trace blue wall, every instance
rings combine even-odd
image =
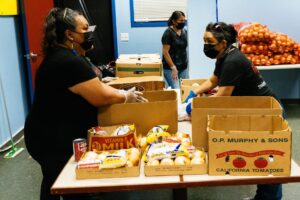
[[[224,21],[228,23],[234,23],[244,21],[253,22],[259,22],[268,26],[273,31],[285,33],[300,43],[300,24],[297,19],[300,19],[300,14],[299,10],[300,2],[296,0],[285,1],[283,0],[253,0],[249,1],[243,0],[219,0],[219,21]],[[207,78],[212,74],[214,67],[214,61],[204,56],[203,51],[203,34],[206,25],[210,22],[216,21],[215,0],[188,0],[188,28],[189,45],[188,49],[189,53],[189,69],[191,78]],[[161,53],[161,46],[160,39],[166,27],[147,27],[131,28],[130,17],[129,0],[114,0],[116,12],[117,38],[118,53],[150,53],[157,52]],[[263,71],[262,74],[268,83],[281,98],[300,98],[300,70]],[[129,42],[124,42],[120,41],[120,32],[129,32]]]
[[[22,50],[21,49],[22,45],[20,39],[22,37],[19,33],[19,29],[20,25],[19,21],[17,17],[0,17],[0,25],[1,29],[0,34],[0,74],[4,92],[0,94],[0,146],[2,145],[10,139],[9,128],[4,108],[4,101],[6,102],[8,113],[8,117],[10,124],[10,128],[13,135],[14,135],[23,129],[25,117],[27,113],[27,104],[25,91],[24,71]]]
[[[113,0],[115,6],[114,10],[116,15],[116,35],[117,42],[118,54],[128,54],[151,53],[160,53],[161,55],[162,50],[161,41],[161,37],[166,27],[131,27],[130,10],[130,0]],[[129,41],[125,42],[120,40],[120,34],[124,32],[129,33]]]

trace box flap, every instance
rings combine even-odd
[[[144,92],[144,97],[150,101],[147,103],[143,103],[115,104],[110,106],[104,107],[99,108],[98,117],[98,124],[102,126],[109,126],[119,124],[134,123],[137,131],[137,135],[141,134],[146,135],[151,128],[157,125],[161,125],[165,124],[170,126],[169,130],[171,134],[172,133],[176,133],[178,124],[177,117],[178,119],[177,106],[177,95],[175,91],[151,91],[147,92]]]
[[[192,86],[192,84],[196,83],[200,85],[206,81],[208,79],[182,79],[181,82],[181,86],[187,86],[185,85],[190,86]]]
[[[286,120],[284,120],[281,116],[267,115],[208,115],[208,131],[223,131],[224,133],[233,132],[244,132],[242,131],[251,132],[257,132],[262,131],[272,133],[276,131],[283,131],[288,129],[288,125]]]
[[[228,97],[224,97],[198,98],[194,98],[193,101],[193,108],[245,108],[252,108],[250,109],[259,108],[276,108],[281,109],[281,107],[279,103],[273,97],[265,96],[232,96]]]
[[[120,78],[116,80],[114,80],[108,83],[108,85],[120,84],[129,83],[134,83],[147,82],[160,81],[164,81],[163,78],[164,77],[158,76],[145,76],[141,77],[128,77]]]

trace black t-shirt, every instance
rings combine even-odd
[[[263,79],[257,68],[253,64],[252,62],[247,59],[245,55],[236,48],[231,45],[225,52],[223,57],[216,62],[214,73],[218,78],[218,86],[235,86],[231,96],[275,96],[271,90]]]
[[[187,54],[187,49],[186,51],[187,45],[187,31],[184,29],[182,29],[181,34],[179,37],[174,30],[172,28],[168,27],[165,31],[163,35],[161,40],[163,45],[170,45],[170,48],[169,53],[173,62],[176,66],[178,70],[183,70],[187,68],[188,63]],[[170,69],[171,66],[168,65],[166,61],[163,56],[163,65],[164,69]]]
[[[86,138],[88,129],[93,126],[97,125],[97,108],[88,103],[85,99],[78,95],[71,92],[68,88],[85,81],[95,78],[96,74],[92,69],[88,62],[81,57],[73,54],[70,50],[63,48],[58,48],[55,52],[45,57],[38,70],[35,82],[35,94],[33,104],[25,124],[25,140],[27,148],[30,154],[36,159],[44,158],[46,156],[53,156],[67,158],[71,156],[72,152],[72,141],[77,138]]]

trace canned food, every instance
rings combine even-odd
[[[82,138],[78,138],[78,139],[73,140],[73,151],[76,163],[77,162],[78,162],[83,154],[85,153],[87,148],[87,144],[86,139]]]

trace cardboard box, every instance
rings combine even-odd
[[[195,90],[199,88],[199,86],[191,86],[195,83],[199,84],[200,85],[206,81],[206,79],[182,79],[181,82],[181,100],[183,103],[189,94],[191,90]]]
[[[169,166],[165,165],[153,166],[147,166],[145,163],[144,170],[145,176],[165,176],[184,175],[194,175],[207,174],[207,163],[204,165],[197,165],[193,164],[185,165],[175,165]]]
[[[129,55],[120,55],[119,59],[117,59],[116,64],[116,76],[119,77],[132,77],[151,76],[162,76],[162,62],[159,55],[155,54],[154,55],[148,54],[143,54],[139,55],[135,54],[131,56]]]
[[[260,116],[256,115],[225,115],[223,116],[208,116],[209,153],[209,175],[225,175],[250,176],[265,176],[269,175],[278,176],[290,176],[291,160],[291,149],[292,139],[291,130],[281,116],[267,115]]]
[[[230,97],[207,97],[195,98],[193,99],[191,116],[192,120],[192,124],[193,142],[196,142],[199,146],[204,148],[207,152],[208,146],[207,123],[207,116],[210,115],[236,115],[234,114],[243,115],[282,115],[282,109],[279,103],[273,97],[261,96],[260,97],[256,96],[247,97],[245,96],[232,96]]]
[[[176,133],[178,128],[177,115],[177,96],[175,91],[150,91],[146,92],[142,95],[150,101],[146,103],[133,103],[123,104],[125,103],[111,105],[106,107],[100,107],[98,111],[98,124],[101,126],[111,126],[117,124],[135,124],[137,136],[138,134],[146,135],[151,128],[157,125],[169,125],[169,133]]]
[[[102,129],[106,131],[109,135],[105,136],[93,133],[91,128],[88,132],[88,150],[90,151],[95,150],[100,151],[111,150],[128,149],[134,147],[138,147],[136,135],[136,130],[130,130],[127,134],[115,136],[111,135],[120,125],[118,126],[114,126],[102,127]]]
[[[131,177],[136,177],[140,175],[140,164],[141,162],[140,161],[138,166],[128,167],[123,167],[108,169],[99,169],[99,167],[96,163],[94,166],[95,167],[83,168],[79,168],[77,166],[75,170],[76,174],[76,179],[93,179],[112,178]]]
[[[155,54],[155,53],[153,54],[120,54],[118,58],[121,59],[137,59],[146,58],[161,59],[160,54]]]
[[[141,91],[148,91],[159,90],[163,90],[164,86],[164,80],[162,76],[145,76],[141,77],[130,77],[120,78],[116,80],[110,82],[107,84],[117,89],[122,89],[127,90],[133,87],[136,87],[136,90]]]
[[[165,165],[151,166],[146,165],[146,163],[144,163],[144,172],[145,176],[165,176],[184,175],[194,175],[207,174],[208,172],[208,158],[206,154],[205,164],[203,165],[190,164],[188,165],[175,165],[169,166]],[[200,149],[198,144],[197,141],[192,141],[193,145],[198,149]]]

